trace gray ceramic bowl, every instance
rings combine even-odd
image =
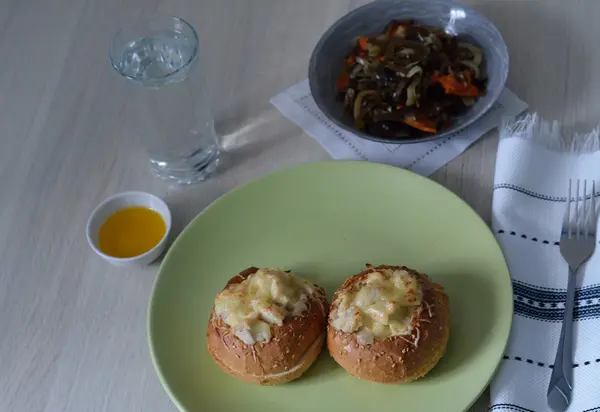
[[[509,58],[505,43],[500,33],[490,21],[470,8],[450,0],[377,0],[352,11],[333,24],[324,34],[313,51],[309,65],[309,80],[311,92],[317,104],[329,119],[339,126],[365,139],[388,143],[416,143],[441,138],[452,134],[472,123],[488,111],[498,98],[505,85],[509,67]],[[463,114],[455,120],[451,127],[434,135],[412,139],[392,139],[379,137],[357,130],[350,115],[344,111],[342,103],[336,99],[336,80],[342,69],[343,59],[351,51],[357,36],[371,36],[381,34],[388,23],[394,19],[412,19],[419,23],[445,28],[446,32],[456,35],[479,46],[484,52],[483,68],[488,77],[487,93]]]

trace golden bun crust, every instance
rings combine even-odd
[[[287,316],[281,326],[271,325],[272,338],[267,342],[260,342],[250,345],[245,343],[233,334],[229,326],[211,312],[207,330],[207,346],[209,352],[219,367],[233,377],[252,383],[263,385],[276,385],[286,383],[298,378],[311,366],[321,352],[325,339],[325,332],[327,320],[328,304],[324,290],[315,284],[321,293],[319,297],[315,297],[307,302],[308,309],[300,316]],[[259,269],[255,267],[250,267],[231,279],[225,287],[241,282]]]
[[[327,330],[327,345],[330,353],[337,363],[352,375],[367,380],[383,383],[407,383],[424,376],[435,366],[445,353],[450,331],[449,299],[442,287],[430,280],[428,276],[403,266],[394,266],[382,265],[375,268],[369,268],[347,279],[333,297]],[[423,292],[421,310],[415,317],[411,336],[394,336],[381,340],[375,340],[372,345],[359,345],[355,333],[347,333],[332,327],[332,313],[337,309],[337,294],[350,288],[356,283],[364,280],[374,269],[405,270],[417,277]]]

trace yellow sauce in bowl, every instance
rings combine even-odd
[[[107,218],[100,228],[98,236],[98,244],[100,251],[107,255],[118,258],[129,258],[144,254],[156,246],[166,233],[166,225],[163,219],[159,213],[146,207],[140,206],[134,206],[119,210]]]

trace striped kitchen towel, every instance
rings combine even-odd
[[[491,411],[537,412],[550,410],[545,400],[563,318],[568,268],[559,251],[559,243],[569,178],[582,178],[600,180],[600,149],[598,129],[586,135],[575,136],[568,142],[560,135],[558,123],[545,123],[534,114],[523,119],[505,124],[500,131],[500,141],[497,155],[492,214],[492,226],[506,257],[512,278],[514,294],[514,317],[510,340],[500,367],[491,387]],[[600,412],[600,252],[595,254],[577,276],[576,308],[574,313],[573,396],[569,412]]]

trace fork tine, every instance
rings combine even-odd
[[[566,232],[567,236],[567,238],[571,238],[570,212],[571,204],[572,179],[569,179],[568,191],[567,200],[567,206],[564,217],[563,222],[563,232]]]
[[[588,236],[589,218],[586,208],[589,202],[588,203],[587,196],[587,179],[584,179],[583,184],[583,202],[582,209],[583,231],[583,236],[584,240],[587,240]]]
[[[576,190],[575,202],[574,215],[575,223],[576,239],[579,240],[580,233],[580,229],[579,208],[579,191],[580,181],[581,180],[577,179]]]

